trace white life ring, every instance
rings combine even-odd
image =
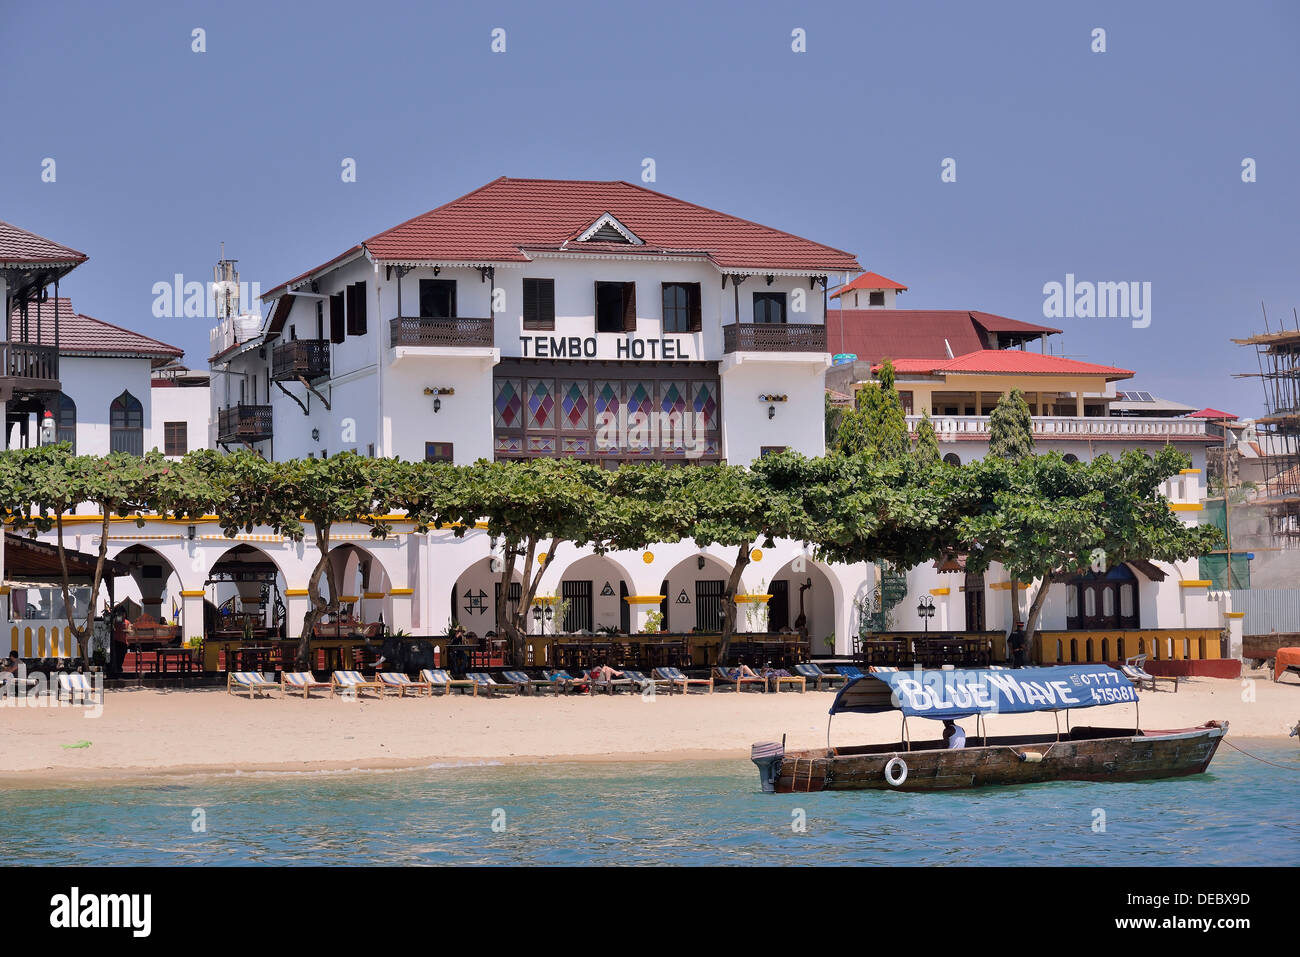
[[[892,786],[897,787],[902,785],[906,780],[908,772],[908,768],[905,762],[902,758],[896,756],[887,763],[884,769],[884,775],[888,783]],[[896,776],[895,771],[899,772]]]

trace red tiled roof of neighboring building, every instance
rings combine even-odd
[[[459,198],[369,238],[359,245],[381,262],[446,262],[483,263],[528,261],[527,247],[549,248],[555,251],[652,255],[675,254],[704,256],[720,268],[796,270],[819,274],[861,269],[855,257],[850,253],[622,181],[537,180],[501,177]],[[646,245],[640,246],[602,242],[581,243],[573,239],[608,212]],[[278,298],[288,286],[324,269],[322,265],[268,292],[263,299]]]
[[[75,313],[67,296],[41,303],[39,337],[38,341],[38,311],[35,304],[28,306],[27,341],[51,345],[55,342],[55,306],[58,312],[60,354],[135,356],[166,360],[183,356],[183,350],[153,338],[83,314]],[[10,316],[9,339],[20,339],[20,313],[15,309]]]
[[[1236,415],[1211,408],[1203,408],[1188,415],[1189,418],[1199,418],[1219,420],[1236,420]]]
[[[88,257],[83,253],[8,223],[0,220],[0,264],[28,264],[55,263],[60,264],[85,262]]]
[[[1068,375],[1089,375],[1104,376],[1108,381],[1133,377],[1134,371],[1061,357],[1013,349],[999,350],[986,349],[938,361],[931,360],[903,359],[894,361],[895,371],[925,374],[963,373],[972,374]]]
[[[1018,333],[1028,337],[1059,333],[1057,329],[965,310],[830,309],[826,317],[828,346],[832,352],[854,354],[862,361],[876,362],[883,358],[944,359],[951,355],[969,354],[997,344],[990,334]],[[998,327],[990,331],[986,323]]]
[[[867,289],[871,290],[892,289],[899,291],[907,291],[908,287],[874,272],[865,272],[841,287],[831,294],[830,298],[837,298],[842,294],[849,291]]]

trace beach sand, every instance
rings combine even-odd
[[[164,773],[412,768],[442,763],[515,762],[546,759],[636,761],[745,757],[752,742],[786,738],[789,749],[825,746],[830,692],[660,695],[648,701],[637,695],[477,699],[465,696],[344,700],[323,697],[249,700],[214,689],[168,690],[125,689],[107,691],[101,715],[90,718],[82,707],[1,707],[0,785],[44,788],[67,782],[123,782]],[[1284,738],[1300,718],[1300,684],[1291,678],[1275,685],[1266,671],[1253,670],[1242,680],[1186,678],[1178,691],[1140,694],[1141,727],[1152,729],[1191,727],[1209,720],[1229,720],[1233,738]],[[833,722],[833,745],[899,740],[898,715],[842,715]],[[1057,726],[1051,714],[994,716],[986,720],[991,734],[1050,732]],[[1136,719],[1133,705],[1075,712],[1072,723],[1128,727]],[[916,719],[908,722],[913,740],[938,736],[938,723]],[[975,719],[960,722],[973,734]]]

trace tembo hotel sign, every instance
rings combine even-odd
[[[606,334],[598,336],[550,336],[544,335],[520,336],[521,356],[525,358],[578,359],[684,360],[689,360],[689,336],[657,337],[614,336]]]

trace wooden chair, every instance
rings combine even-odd
[[[1145,670],[1144,666],[1148,657],[1145,653],[1125,659],[1126,663],[1121,668],[1122,673],[1141,690],[1144,685],[1148,686],[1153,692],[1159,690],[1159,682],[1163,681],[1172,683],[1174,692],[1177,693],[1179,680],[1177,676],[1156,676],[1149,673]]]
[[[731,686],[738,692],[743,691],[746,686],[756,686],[760,692],[766,692],[768,687],[767,678],[743,676],[738,668],[730,669],[720,666],[714,666],[713,671],[714,682]]]

